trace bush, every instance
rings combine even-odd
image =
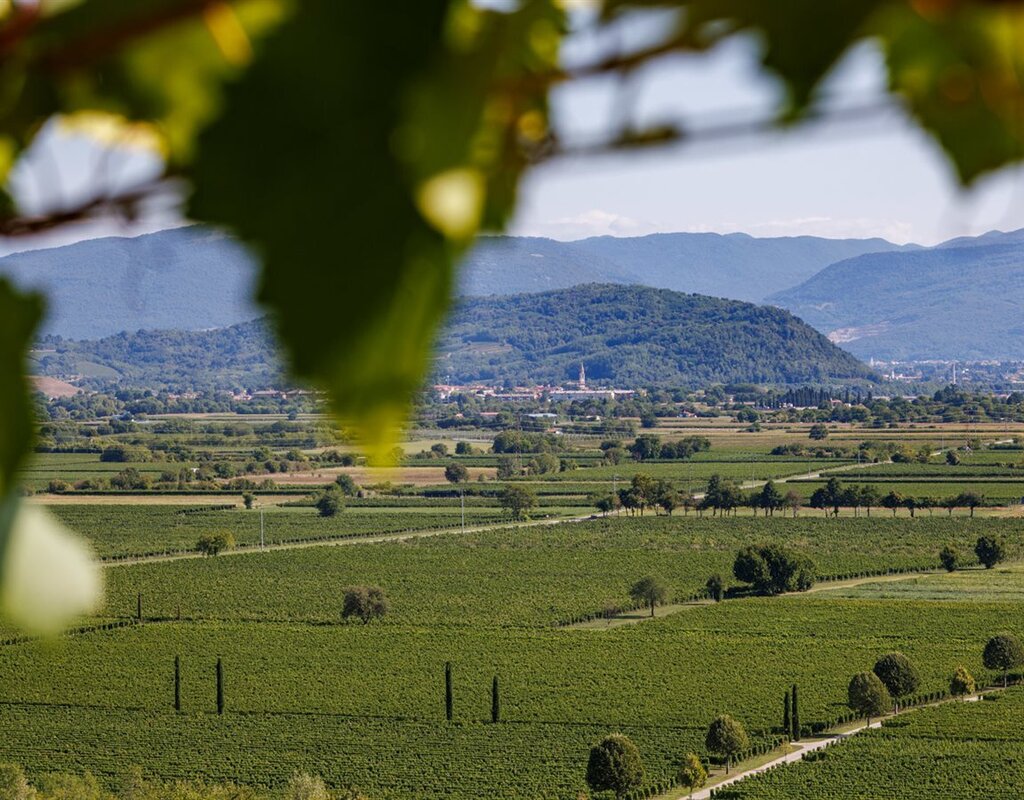
[[[204,535],[198,540],[196,548],[202,554],[208,556],[215,556],[225,550],[233,548],[235,544],[234,536],[229,532],[219,532],[217,533]]]
[[[320,494],[315,505],[321,517],[333,517],[344,509],[344,502],[341,490],[336,487],[331,487]]]
[[[955,672],[950,681],[950,694],[955,697],[972,694],[976,691],[976,681],[967,669],[962,665],[958,665]]]
[[[342,613],[343,620],[347,621],[356,618],[367,624],[374,619],[384,616],[390,608],[384,589],[379,586],[352,586],[343,590],[344,597]]]
[[[940,565],[949,572],[955,571],[959,565],[959,552],[953,545],[947,545],[940,551],[939,555]]]

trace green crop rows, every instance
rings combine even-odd
[[[152,554],[192,549],[202,535],[215,532],[230,532],[238,544],[255,545],[260,542],[260,515],[258,511],[228,508],[192,507],[149,505],[83,505],[52,506],[55,514],[91,542],[99,555],[104,557]],[[265,541],[269,544],[276,543],[379,534],[402,531],[457,527],[462,520],[457,498],[446,508],[349,508],[330,518],[321,518],[313,508],[271,509],[264,514]],[[467,525],[498,522],[504,518],[499,508],[466,507]]]
[[[109,570],[108,615],[135,614],[137,593],[142,593],[148,616],[217,619],[335,621],[339,615],[338,589],[353,583],[376,583],[386,587],[394,603],[390,621],[417,624],[549,625],[557,621],[627,603],[630,583],[648,572],[662,575],[680,599],[699,591],[708,575],[718,571],[729,580],[734,553],[745,544],[782,541],[814,558],[822,575],[845,575],[867,571],[937,565],[937,553],[946,542],[954,542],[967,554],[983,532],[1004,535],[1013,558],[1023,551],[1021,530],[1011,519],[891,519],[883,515],[868,519],[760,518],[699,519],[693,514],[686,517],[607,518],[553,528],[545,526],[432,537],[397,544],[349,545],[342,548],[321,548],[164,564],[146,564]],[[252,520],[251,512],[213,512]],[[309,513],[296,517],[316,523],[321,520]]]
[[[859,735],[844,743],[829,748],[809,762],[771,772],[715,794],[721,800],[857,800],[868,797],[884,800],[962,800],[966,798],[1008,799],[1021,797],[1020,775],[1024,765],[1024,733],[1019,722],[1024,714],[1024,693],[1017,688],[1000,695],[992,695],[988,702],[956,703],[915,711],[886,724],[882,729]]]
[[[928,595],[905,601],[842,598],[835,591],[692,606],[657,620],[605,630],[552,627],[555,622],[628,600],[628,584],[648,571],[662,574],[679,597],[694,593],[712,570],[728,575],[733,555],[746,542],[778,542],[815,559],[823,573],[836,575],[933,564],[939,547],[953,540],[966,552],[981,533],[1003,534],[1015,558],[1023,542],[1013,519],[950,519],[697,518],[685,517],[612,518],[552,527],[512,528],[391,543],[361,544],[107,568],[109,599],[102,618],[129,618],[141,593],[145,624],[60,639],[0,646],[0,761],[21,762],[30,773],[89,770],[112,783],[134,762],[160,778],[199,777],[280,786],[297,768],[321,774],[334,785],[357,784],[372,798],[575,798],[582,790],[587,749],[599,736],[621,729],[636,740],[647,766],[648,787],[670,778],[673,761],[688,750],[702,751],[702,732],[715,713],[732,712],[764,743],[781,721],[783,692],[798,683],[804,724],[828,724],[843,714],[846,681],[884,652],[901,649],[919,664],[924,692],[943,690],[955,665],[965,663],[978,677],[988,677],[980,662],[983,643],[995,631],[1023,633],[1018,596],[1024,592],[1024,572],[969,572],[962,592],[937,603]],[[69,511],[130,528],[132,537],[156,537],[180,509],[110,506]],[[387,591],[392,610],[370,625],[340,623],[341,589],[352,583],[379,583]],[[309,532],[321,521],[311,510],[297,509],[267,513],[267,523]],[[259,521],[252,511],[201,511],[182,514],[184,526],[228,520]],[[444,722],[444,662],[453,662],[455,681],[455,722]],[[219,657],[225,665],[227,714],[215,715],[214,664]],[[502,723],[489,725],[490,684],[496,674],[502,686]],[[974,596],[994,574],[1006,591],[1007,603]],[[173,713],[173,661],[181,657],[183,713]],[[390,509],[365,509],[366,515],[387,518]],[[431,518],[433,509],[403,515]]]

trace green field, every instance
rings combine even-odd
[[[857,800],[868,797],[884,800],[962,800],[966,798],[1009,799],[1021,797],[1019,777],[1024,764],[1024,734],[1019,723],[1024,712],[1024,691],[1013,688],[1004,694],[994,694],[982,702],[945,704],[935,708],[916,710],[887,723],[881,728],[829,747],[805,762],[750,779],[715,794],[721,800]]]
[[[260,512],[230,507],[221,508],[153,505],[95,505],[83,504],[50,507],[59,518],[91,542],[100,557],[120,557],[193,550],[202,535],[219,532],[230,532],[239,545],[252,546],[260,543]],[[266,544],[332,539],[409,531],[459,527],[462,517],[456,501],[449,501],[447,508],[348,508],[333,517],[321,518],[313,508],[271,508],[264,515],[264,535]],[[469,507],[465,508],[467,525],[499,522],[507,517],[497,507]]]
[[[736,549],[745,542],[776,541],[813,557],[826,574],[846,574],[898,566],[929,566],[940,544],[953,540],[965,549],[982,532],[1005,535],[1015,556],[1023,545],[1010,520],[759,518],[691,518],[616,518],[553,527],[499,530],[397,543],[332,547],[108,568],[109,604],[103,615],[130,617],[141,592],[147,623],[117,630],[0,648],[0,722],[9,733],[0,744],[0,759],[21,762],[32,776],[51,770],[90,771],[113,783],[133,761],[160,779],[198,777],[280,787],[296,768],[319,773],[336,785],[357,784],[373,798],[574,797],[584,789],[583,770],[589,745],[606,732],[624,731],[636,740],[646,762],[648,786],[664,785],[680,752],[702,749],[703,730],[715,713],[727,711],[744,721],[757,742],[766,742],[781,721],[781,697],[793,682],[801,687],[803,724],[824,726],[844,716],[845,685],[853,671],[869,668],[878,654],[900,648],[917,662],[926,692],[943,690],[954,667],[963,662],[981,677],[980,649],[991,632],[1022,632],[1018,589],[999,602],[975,594],[989,578],[1024,584],[1024,571],[965,572],[963,598],[898,600],[845,598],[849,586],[806,595],[729,600],[719,605],[695,605],[656,620],[609,629],[551,627],[558,620],[627,600],[628,583],[648,571],[664,574],[679,596],[696,591],[711,570],[727,573]],[[341,588],[353,582],[382,584],[392,604],[388,617],[368,625],[340,623]],[[443,720],[444,662],[454,664],[456,713],[451,725]],[[214,714],[214,663],[225,663],[227,714]],[[501,677],[502,723],[488,724],[492,676]],[[182,658],[183,714],[172,712],[174,656]]]

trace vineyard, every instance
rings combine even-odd
[[[756,746],[770,743],[781,725],[783,695],[793,683],[800,685],[802,724],[815,730],[843,719],[848,676],[894,648],[907,653],[921,670],[921,692],[942,692],[957,663],[985,678],[981,648],[993,631],[1024,632],[1018,622],[1024,574],[1017,569],[909,577],[879,585],[959,583],[935,603],[929,595],[897,601],[842,597],[859,586],[814,593],[694,605],[653,621],[606,630],[552,627],[554,622],[628,599],[629,582],[647,571],[664,574],[678,595],[693,593],[713,569],[728,575],[733,554],[743,543],[776,541],[814,558],[824,573],[844,576],[896,566],[931,566],[938,546],[954,540],[966,551],[981,532],[1003,534],[1015,554],[1022,546],[1011,520],[760,518],[699,519],[692,517],[612,518],[556,527],[492,530],[396,543],[364,544],[108,568],[109,602],[102,619],[132,620],[141,593],[144,623],[63,638],[56,643],[28,642],[0,647],[0,723],[9,734],[0,746],[0,759],[22,763],[30,775],[52,770],[89,771],[112,783],[135,761],[160,778],[198,777],[280,787],[296,768],[319,773],[335,785],[357,785],[372,798],[433,797],[477,798],[526,797],[575,798],[585,787],[582,771],[590,744],[607,732],[625,731],[637,742],[647,769],[646,787],[665,785],[681,752],[702,750],[703,731],[714,716],[725,711],[744,721]],[[369,625],[341,623],[341,588],[352,583],[379,583],[389,593],[390,613]],[[454,718],[444,722],[444,663],[454,665]],[[218,658],[225,664],[226,713],[216,715],[214,666]],[[501,723],[490,725],[491,679],[497,674],[501,687]],[[174,657],[181,658],[181,714],[173,711]],[[274,513],[312,522],[319,518],[299,509]],[[995,575],[1000,591],[975,597]]]
[[[701,590],[709,574],[720,573],[730,582],[734,553],[746,544],[780,542],[813,558],[822,576],[842,576],[894,568],[935,568],[941,546],[955,542],[968,557],[978,535],[993,534],[1005,537],[1013,559],[1024,552],[1024,534],[1011,519],[890,518],[885,515],[858,519],[736,517],[699,519],[692,514],[688,517],[612,517],[557,527],[515,528],[426,538],[399,543],[308,549],[196,561],[118,567],[108,572],[108,615],[134,615],[139,592],[148,616],[217,619],[335,621],[338,614],[337,588],[354,583],[376,583],[388,588],[394,610],[382,623],[461,625],[546,626],[565,619],[628,603],[629,584],[648,572],[663,576],[677,598],[684,599]],[[321,522],[310,513],[295,518]],[[227,515],[252,519],[243,511]]]
[[[938,800],[963,800],[967,798],[1020,798],[1019,776],[1024,762],[1024,732],[1019,724],[1024,712],[1024,693],[1018,688],[1002,694],[992,694],[979,703],[949,703],[935,708],[918,710],[886,723],[884,727],[829,747],[796,766],[776,770],[721,791],[714,796],[720,800],[851,800],[868,797],[884,800],[916,800],[923,797]]]
[[[205,534],[221,532],[230,533],[238,544],[251,547],[260,543],[261,521],[259,512],[231,507],[188,507],[136,505],[70,505],[52,507],[58,517],[89,540],[100,557],[122,557],[194,550],[198,539]],[[275,508],[266,512],[263,519],[265,542],[269,544],[343,538],[408,531],[458,527],[461,523],[461,512],[456,501],[445,508],[349,508],[333,517],[321,518],[313,508]],[[468,506],[465,513],[467,525],[499,522],[506,517],[499,508]]]

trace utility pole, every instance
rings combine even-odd
[[[260,508],[260,546],[261,550],[265,549],[265,543],[264,512],[262,506]]]
[[[464,494],[464,490],[460,485],[460,494],[461,516],[461,521],[462,533],[465,534],[465,513]]]

